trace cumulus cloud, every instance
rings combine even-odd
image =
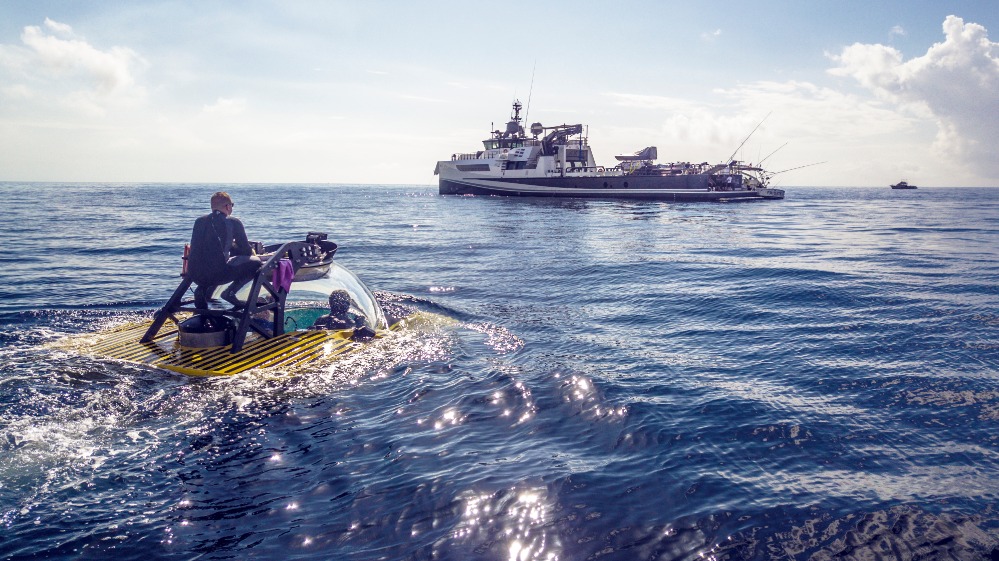
[[[103,50],[76,36],[71,26],[47,18],[42,26],[26,26],[21,33],[21,45],[0,45],[0,78],[18,87],[5,91],[17,93],[20,98],[27,98],[26,91],[49,104],[57,103],[62,106],[92,114],[102,114],[110,104],[132,103],[143,97],[145,92],[136,82],[135,72],[145,66],[145,61],[131,49],[116,46]]]
[[[807,81],[791,80],[782,82],[762,80],[713,89],[710,96],[700,96],[697,100],[618,92],[606,94],[618,109],[614,113],[614,125],[605,139],[612,153],[623,153],[634,150],[635,138],[646,138],[658,147],[661,159],[720,162],[737,150],[735,159],[757,162],[764,158],[771,171],[787,172],[778,176],[778,181],[788,185],[807,183],[817,185],[870,185],[905,177],[918,177],[922,184],[981,184],[980,180],[961,167],[957,169],[933,155],[930,149],[935,133],[934,123],[909,110],[902,110],[877,98]],[[810,167],[821,162],[830,162],[826,166]]]
[[[680,141],[737,143],[771,112],[756,136],[772,133],[782,140],[809,138],[811,143],[831,136],[856,140],[876,138],[886,134],[902,134],[910,124],[906,118],[868,99],[802,81],[759,81],[741,84],[736,87],[715,89],[712,93],[717,96],[713,103],[661,96],[615,93],[606,94],[614,99],[617,106],[667,113],[663,126],[663,136]]]
[[[52,20],[47,17],[44,22],[45,27],[55,33],[65,36],[73,36],[72,27],[67,24],[60,23]]]
[[[944,41],[931,46],[924,55],[905,61],[898,49],[878,44],[853,44],[832,58],[839,65],[828,72],[834,75],[852,78],[884,100],[918,112],[924,111],[937,121],[938,131],[934,148],[947,157],[960,160],[980,173],[993,179],[999,175],[999,159],[994,158],[994,147],[999,138],[999,51],[999,43],[990,42],[985,27],[974,23],[965,23],[961,17],[947,16],[943,24]]]
[[[21,36],[22,41],[33,53],[33,58],[43,66],[64,76],[77,74],[91,80],[104,93],[129,87],[135,83],[131,73],[131,68],[140,59],[130,48],[114,47],[107,51],[101,51],[85,41],[74,39],[64,39],[51,34],[46,34],[41,28],[34,26],[27,26]],[[61,33],[71,33],[70,27],[46,20]]]

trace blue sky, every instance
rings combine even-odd
[[[435,160],[478,149],[489,131],[507,120],[514,97],[529,105],[528,122],[586,124],[598,162],[613,165],[613,155],[656,145],[661,161],[722,162],[763,121],[736,157],[756,162],[776,150],[764,163],[775,171],[826,162],[777,175],[779,185],[881,186],[904,178],[923,186],[999,186],[999,45],[999,8],[994,1],[831,2],[763,1],[472,2],[333,1],[93,2],[37,1],[0,2],[0,181],[277,182],[432,184]]]

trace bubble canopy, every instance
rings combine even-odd
[[[345,291],[351,298],[349,313],[363,317],[366,325],[376,330],[388,328],[384,314],[373,293],[354,273],[336,262],[330,262],[328,271],[324,273],[317,271],[304,276],[309,280],[294,280],[286,299],[286,307],[290,311],[296,308],[310,308],[325,307],[329,297],[334,291]],[[236,296],[245,301],[249,296],[250,285],[246,284]]]

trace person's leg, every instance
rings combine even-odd
[[[220,296],[235,307],[246,305],[237,298],[236,293],[247,283],[253,280],[262,263],[259,257],[255,256],[237,256],[230,259],[228,265],[228,278],[233,279],[231,283]]]
[[[194,292],[195,306],[198,309],[208,309],[208,302],[217,285],[205,285],[197,284]]]

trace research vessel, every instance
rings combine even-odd
[[[651,146],[633,153],[615,156],[616,164],[610,167],[598,165],[591,149],[585,127],[581,124],[546,127],[539,123],[531,123],[529,133],[521,124],[521,103],[515,100],[504,131],[494,130],[483,143],[483,149],[475,152],[453,154],[449,160],[438,161],[434,173],[439,176],[439,193],[443,195],[482,195],[552,197],[651,199],[682,202],[711,201],[740,201],[784,198],[784,191],[767,186],[771,175],[761,167],[735,160],[717,164],[681,162],[657,164],[657,147]]]

